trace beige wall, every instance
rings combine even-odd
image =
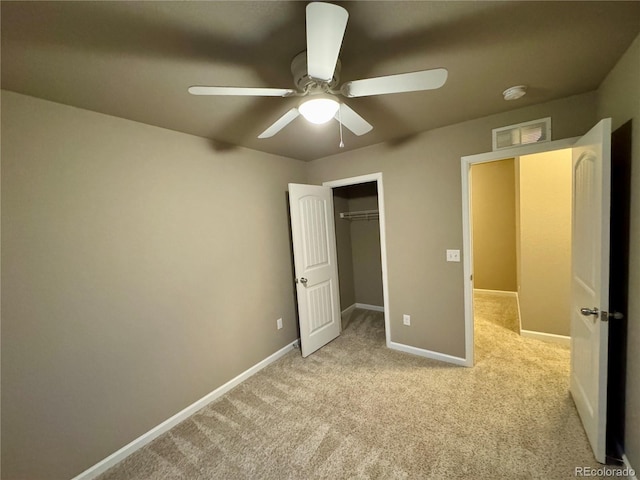
[[[516,292],[517,288],[516,255],[516,220],[515,203],[516,205],[514,158],[498,161],[473,165],[471,171],[473,259],[474,288],[481,289]]]
[[[520,258],[521,260],[521,233],[520,210],[520,184],[519,180],[520,176],[520,158],[518,157],[514,159],[515,187],[515,222],[516,234],[515,238],[516,244],[516,280],[517,286],[516,291],[520,292],[519,280],[522,275]]]
[[[519,265],[519,301],[522,329],[565,336],[570,336],[571,217],[571,188],[572,182],[571,149],[557,151],[519,157]]]
[[[599,88],[597,99],[597,110],[599,118],[611,117],[614,130],[631,119],[633,120],[632,146],[631,209],[629,284],[628,327],[626,398],[625,441],[626,456],[637,472],[640,468],[640,347],[640,274],[640,37],[639,35]]]
[[[357,303],[379,306],[384,306],[382,284],[381,252],[379,222],[376,218],[369,220],[351,221],[351,233],[355,299]],[[349,199],[349,211],[378,210],[378,201],[375,182],[356,187],[356,194]]]
[[[385,143],[313,161],[309,165],[309,181],[315,183],[377,172],[383,172],[389,289],[390,333],[392,341],[424,349],[464,358],[464,312],[462,263],[445,262],[445,249],[462,249],[461,192],[461,156],[491,151],[491,129],[547,116],[553,117],[554,139],[572,137],[585,133],[596,121],[594,92],[482,118],[418,134],[401,142]],[[411,327],[404,326],[401,319],[404,312],[411,315]]]
[[[333,195],[336,232],[337,257],[339,277],[340,305],[341,310],[345,310],[356,302],[354,287],[354,278],[352,252],[351,231],[351,222],[347,219],[340,218],[340,213],[349,211],[348,191],[344,188],[336,188]]]
[[[4,479],[60,479],[73,477],[297,338],[286,198],[287,182],[306,182],[305,163],[239,148],[217,152],[208,140],[7,92],[2,93],[2,470]],[[284,328],[276,331],[276,318],[284,318]]]

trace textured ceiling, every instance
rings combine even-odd
[[[300,100],[295,98],[205,97],[190,96],[186,89],[193,84],[291,88],[290,60],[305,48],[305,2],[269,1],[247,2],[108,2],[1,2],[2,88],[211,139],[214,149],[230,149],[237,145],[307,161],[340,152],[338,122],[316,127],[299,118],[270,140],[255,137]],[[402,139],[418,132],[511,109],[595,90],[640,31],[640,2],[592,1],[501,2],[361,1],[340,3],[350,14],[341,54],[341,81],[441,67],[449,69],[448,83],[439,90],[344,100],[375,128],[360,138],[345,130],[345,150]],[[518,101],[505,102],[500,94],[506,87],[522,84],[529,85],[528,95]]]

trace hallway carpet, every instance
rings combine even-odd
[[[493,292],[481,291],[474,291],[474,317],[476,322],[488,322],[505,328],[517,334],[520,334],[520,322],[517,299],[515,295],[497,294]]]
[[[568,348],[519,337],[515,332],[480,317],[476,322],[476,364],[474,368],[459,367],[387,349],[385,343],[383,314],[357,309],[346,320],[342,336],[304,360],[295,349],[99,477],[100,480],[195,479],[470,479],[574,479],[575,467],[601,467],[594,459],[568,391]]]

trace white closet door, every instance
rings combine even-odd
[[[341,330],[341,322],[334,218],[333,199],[331,188],[311,185],[289,184],[290,209],[297,296],[302,356],[307,356],[337,337]]]

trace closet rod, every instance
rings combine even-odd
[[[379,210],[364,210],[360,211],[344,212],[340,213],[340,218],[350,220],[364,220],[375,219],[379,218]]]

